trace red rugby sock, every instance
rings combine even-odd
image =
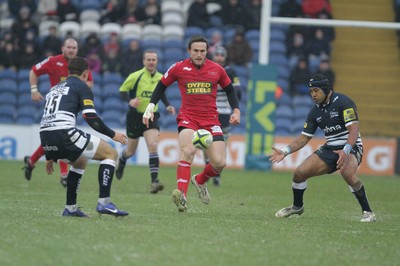
[[[31,166],[34,166],[39,159],[45,154],[45,152],[42,146],[39,146],[35,152],[30,156],[30,162],[29,162]]]
[[[183,192],[186,197],[190,178],[191,170],[191,164],[185,161],[181,161],[178,163],[177,172],[177,177],[176,175],[177,183],[177,189]]]
[[[67,163],[60,161],[59,162],[61,176],[65,177],[66,176],[68,175],[68,170],[69,172],[68,165],[69,167],[68,163]]]
[[[202,185],[203,184],[209,179],[213,177],[217,176],[221,173],[214,169],[210,163],[208,163],[205,167],[203,171],[199,174],[197,175],[196,179],[197,183]]]

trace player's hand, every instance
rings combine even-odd
[[[127,145],[127,136],[123,133],[115,131],[115,137],[114,135],[113,140],[120,143],[125,145],[126,143]]]
[[[134,108],[137,108],[138,107],[140,103],[140,99],[139,98],[135,98],[130,100],[129,105]]]
[[[233,113],[231,114],[229,122],[234,125],[236,125],[240,123],[240,110],[237,108],[236,107],[233,111]]]
[[[47,160],[45,163],[45,168],[48,175],[49,173],[49,175],[53,173],[54,171],[53,165],[54,161],[52,160]]]
[[[339,169],[343,166],[347,159],[348,155],[346,155],[346,153],[342,150],[334,150],[333,152],[339,155],[339,157],[337,161],[337,169]]]
[[[170,114],[175,115],[176,114],[176,110],[174,106],[170,105],[166,107],[166,109]]]
[[[149,125],[149,120],[153,121],[154,117],[154,112],[155,104],[153,103],[149,103],[143,115],[142,121],[147,127],[148,129]]]
[[[32,101],[37,102],[39,102],[43,100],[45,98],[42,95],[39,91],[34,91],[36,92],[31,92],[31,97]]]
[[[284,159],[285,157],[284,153],[282,152],[283,151],[274,147],[272,147],[273,153],[269,155],[267,155],[267,156],[272,163],[278,163]]]

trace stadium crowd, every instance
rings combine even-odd
[[[0,49],[0,70],[5,69],[16,72],[27,69],[49,56],[59,54],[62,41],[67,37],[75,37],[79,42],[79,55],[86,58],[94,75],[95,85],[102,85],[95,79],[103,77],[109,73],[118,73],[121,77],[120,82],[131,73],[143,67],[142,55],[145,50],[151,49],[156,51],[160,56],[159,71],[165,72],[173,62],[187,57],[186,48],[189,37],[195,34],[202,34],[210,41],[209,57],[217,46],[224,46],[227,51],[227,63],[236,69],[244,92],[240,103],[243,108],[247,101],[246,91],[250,65],[258,61],[261,12],[261,0],[244,1],[240,0],[196,0],[190,1],[172,0],[168,1],[152,0],[105,0],[101,1],[53,0],[41,0],[7,1],[3,0],[0,9],[2,15]],[[305,89],[308,77],[318,71],[323,73],[334,83],[334,72],[330,66],[331,41],[335,38],[334,28],[319,27],[271,25],[270,63],[278,66],[277,84],[283,92],[279,103],[292,104],[294,97],[308,93]],[[273,0],[272,16],[324,18],[332,18],[329,0]],[[94,19],[99,28],[83,32],[83,25],[90,19]],[[74,22],[80,24],[79,33],[71,29],[63,30],[62,26],[70,22]],[[165,33],[160,31],[170,24],[179,25],[173,33]],[[151,27],[160,29],[157,35],[146,36],[146,30]],[[136,26],[142,31],[138,34],[128,33],[123,29]],[[117,30],[102,32],[106,25],[118,25]],[[95,11],[98,17],[94,18],[87,11]],[[176,5],[167,5],[167,3],[180,3]],[[239,132],[245,128],[240,126]],[[243,120],[246,114],[242,112]],[[172,19],[169,13],[174,14]]]

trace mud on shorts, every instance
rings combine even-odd
[[[335,153],[334,154],[334,150],[339,150],[343,148],[343,147],[340,148],[336,147],[332,147],[325,145],[323,145],[318,149],[314,152],[318,157],[328,165],[330,169],[328,173],[333,173],[338,170],[337,167],[337,161],[339,157],[339,155]],[[354,145],[350,153],[351,154],[355,155],[356,158],[358,162],[358,166],[361,163],[363,154],[363,147],[361,146]]]
[[[134,139],[141,137],[142,137],[144,132],[149,129],[155,129],[159,130],[158,120],[160,116],[159,112],[154,112],[154,117],[153,121],[149,120],[149,127],[147,128],[145,124],[142,123],[143,113],[139,113],[135,108],[129,108],[129,109],[126,115],[126,132],[128,137]]]

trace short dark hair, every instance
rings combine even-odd
[[[191,49],[191,45],[196,42],[202,42],[206,43],[207,49],[208,51],[209,46],[208,41],[204,36],[198,35],[194,35],[196,36],[192,36],[188,43],[188,49]]]
[[[71,59],[70,58],[68,65],[68,71],[69,75],[76,75],[80,76],[82,75],[84,71],[89,69],[89,66],[87,60],[81,57],[75,57]]]

